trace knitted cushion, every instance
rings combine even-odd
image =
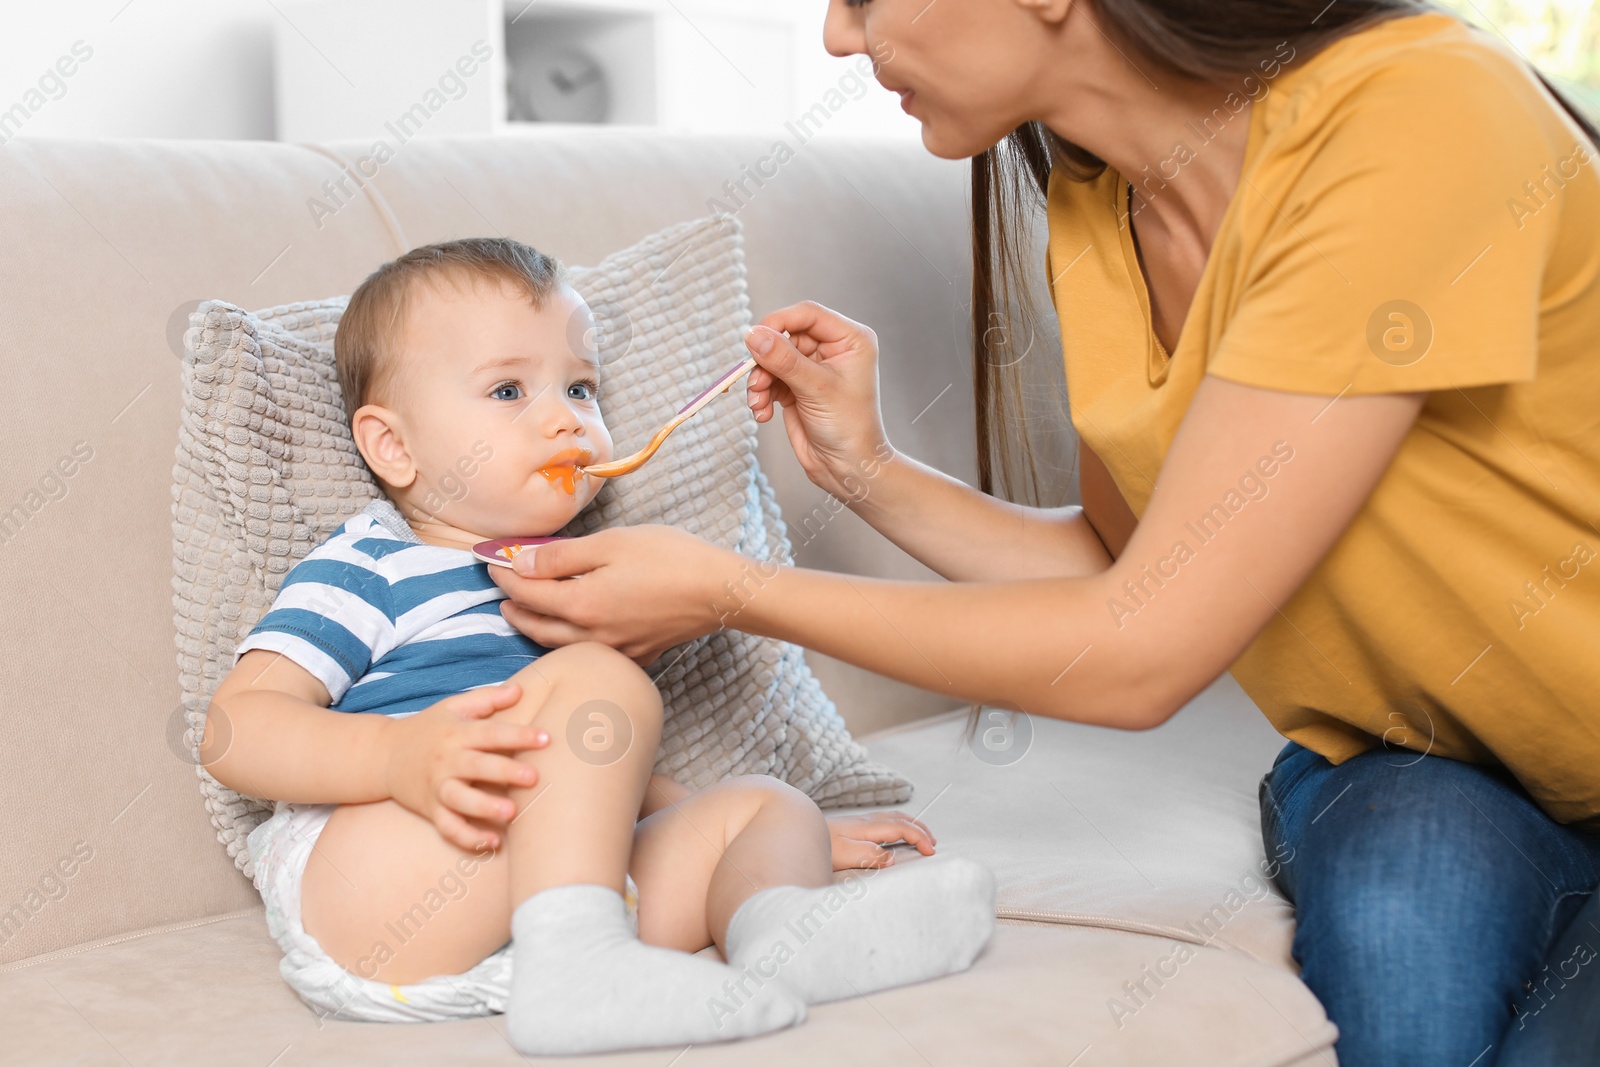
[[[347,297],[250,312],[220,301],[207,301],[193,315],[185,338],[184,403],[174,473],[174,598],[179,667],[191,755],[199,741],[210,696],[232,664],[234,649],[269,607],[286,573],[339,524],[381,494],[351,440],[334,366],[332,339]],[[794,645],[725,629],[666,651],[649,670],[664,698],[666,719],[656,771],[697,789],[734,773],[766,773],[790,782],[824,806],[888,805],[910,799],[910,782],[866,757]],[[665,420],[744,354],[742,338],[749,325],[740,224],[726,215],[676,225],[606,258],[595,268],[571,268],[572,282],[595,310],[606,397],[602,410],[621,456],[644,444]],[[619,524],[669,523],[754,559],[791,562],[791,546],[773,493],[756,460],[756,425],[747,407],[732,397],[714,402],[674,433],[651,462],[632,476],[607,481],[593,502],[559,533],[576,536]],[[208,812],[237,868],[254,877],[245,838],[271,811],[270,801],[235,793],[212,778],[195,759]]]

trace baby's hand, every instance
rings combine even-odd
[[[408,809],[430,820],[445,839],[468,851],[499,847],[500,835],[473,825],[468,819],[505,825],[516,814],[512,800],[473,787],[472,782],[487,782],[529,788],[539,781],[536,769],[507,755],[494,754],[546,747],[550,740],[546,730],[504,721],[482,721],[495,712],[511,706],[521,697],[520,685],[510,682],[498,686],[479,688],[449,698],[394,723],[387,766],[387,781],[391,796]]]
[[[827,819],[832,845],[832,864],[835,871],[856,868],[879,868],[893,864],[893,853],[882,846],[902,841],[912,845],[924,855],[930,855],[935,851],[936,840],[926,826],[913,817],[899,811],[884,811],[861,815],[831,817]]]

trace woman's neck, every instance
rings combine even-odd
[[[1208,248],[1240,181],[1253,108],[1247,85],[1260,97],[1271,88],[1262,78],[1240,79],[1238,85],[1198,83],[1161,70],[1146,61],[1134,61],[1107,38],[1086,13],[1065,26],[1061,45],[1074,62],[1058,64],[1036,84],[1039,118],[1051,131],[1102,159],[1136,187],[1133,208],[1145,233],[1162,232],[1177,246],[1193,245]]]

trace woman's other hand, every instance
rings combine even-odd
[[[783,424],[799,462],[812,482],[842,500],[851,501],[862,495],[864,482],[894,454],[885,434],[879,402],[877,366],[878,344],[873,330],[809,300],[772,312],[751,330],[745,341],[759,364],[748,376],[746,398],[759,423],[771,420],[775,405],[783,407]]]
[[[584,536],[546,543],[518,554],[511,568],[489,567],[490,575],[510,599],[500,603],[503,616],[521,633],[549,649],[585,640],[606,644],[646,667],[666,649],[720,629],[728,615],[738,610],[738,590],[755,587],[741,577],[742,568],[761,565],[671,526],[646,524],[606,529]]]

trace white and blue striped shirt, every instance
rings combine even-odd
[[[389,501],[382,498],[348,520],[288,573],[272,606],[238,648],[236,657],[253,648],[280,652],[324,683],[337,711],[408,715],[465,690],[500,683],[549,650],[516,631],[500,614],[499,603],[506,596],[488,575],[487,566],[467,551],[430,545],[420,540]]]

